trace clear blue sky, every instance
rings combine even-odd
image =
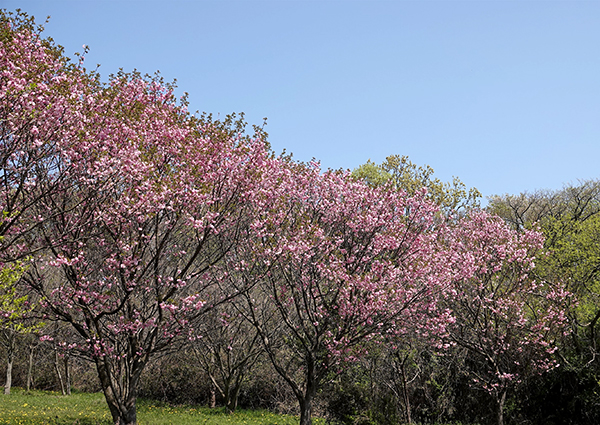
[[[469,186],[475,186],[485,195],[561,188],[564,183],[600,177],[600,2],[574,1],[252,1],[106,1],[0,0],[0,7],[13,10],[19,7],[41,21],[51,14],[45,33],[63,46],[70,57],[86,43],[91,49],[85,60],[89,69],[99,63],[103,77],[122,69],[153,73],[158,69],[167,80],[176,79],[181,92],[189,92],[190,109],[225,115],[231,112],[245,112],[249,122],[259,124],[267,117],[270,143],[278,154],[284,148],[299,160],[319,159],[324,168],[354,168],[370,159],[378,164],[391,154],[408,155],[414,163],[431,165],[443,181],[457,176]]]

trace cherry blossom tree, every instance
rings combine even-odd
[[[246,211],[262,171],[267,171],[270,154],[260,134],[255,140],[237,135],[240,123],[192,117],[176,102],[171,88],[158,80],[120,73],[104,86],[81,66],[69,65],[59,48],[40,38],[41,29],[35,30],[33,21],[27,17],[11,18],[3,13],[0,30],[2,37],[0,111],[2,115],[0,157],[3,218],[0,227],[4,258],[31,258],[26,283],[40,295],[50,318],[71,323],[80,339],[64,344],[94,361],[115,423],[126,424],[135,423],[136,382],[151,356],[185,333],[193,320],[207,308],[227,298],[207,289],[214,284],[209,268],[220,261],[237,241],[246,222]]]
[[[35,272],[28,277],[30,286],[39,293],[52,318],[70,323],[78,333],[78,340],[70,341],[68,347],[93,360],[115,424],[135,424],[137,388],[142,371],[154,354],[165,349],[178,338],[187,336],[191,325],[202,314],[231,295],[220,296],[213,288],[215,280],[209,269],[225,257],[238,238],[246,220],[245,205],[249,203],[259,168],[268,155],[263,141],[224,137],[190,118],[176,105],[169,89],[138,77],[121,75],[96,97],[87,100],[86,110],[94,111],[79,138],[65,150],[74,168],[62,193],[43,198],[39,208],[39,215],[52,215],[40,231],[50,253],[35,265]]]
[[[555,340],[567,328],[563,302],[569,297],[561,286],[537,281],[528,275],[534,265],[534,256],[542,248],[543,240],[541,233],[532,230],[514,231],[498,217],[482,212],[473,212],[451,229],[450,263],[455,264],[460,277],[456,279],[454,288],[447,300],[455,320],[448,329],[452,340],[470,353],[467,370],[475,387],[486,390],[494,399],[497,409],[496,423],[502,425],[504,406],[508,392],[530,374],[544,372],[558,365],[552,356],[556,349]]]
[[[94,361],[115,424],[136,423],[135,399],[139,377],[150,358],[175,340],[189,335],[192,322],[213,306],[234,295],[212,290],[215,278],[208,270],[226,256],[248,222],[246,213],[263,171],[267,172],[272,159],[261,133],[255,139],[239,134],[243,125],[229,118],[220,123],[209,117],[192,118],[175,98],[171,87],[160,80],[119,73],[106,86],[80,64],[72,66],[52,42],[41,38],[42,29],[23,13],[11,16],[2,12],[0,30],[2,54],[0,58],[0,148],[2,219],[0,223],[1,249],[4,263],[20,258],[26,263],[27,272],[23,279],[26,289],[36,291],[48,313],[46,319],[70,323],[77,338],[58,342],[65,348]]]
[[[482,212],[447,224],[424,190],[412,188],[409,195],[391,184],[371,187],[343,172],[321,172],[317,164],[301,164],[272,155],[260,129],[252,136],[244,135],[244,121],[191,116],[173,94],[173,88],[160,79],[120,73],[104,84],[80,64],[71,64],[25,15],[9,16],[2,12],[0,19],[0,163],[0,269],[10,271],[13,264],[23,264],[23,287],[40,298],[48,320],[70,324],[72,338],[55,341],[57,346],[93,361],[115,425],[135,425],[137,390],[141,374],[151,358],[181,339],[195,339],[207,331],[201,325],[207,313],[237,297],[239,302],[228,305],[252,325],[276,371],[289,384],[301,408],[300,425],[310,425],[313,400],[327,375],[365,350],[364,343],[413,337],[438,344],[447,333],[479,359],[476,379],[498,401],[500,425],[507,390],[529,371],[552,368],[552,338],[565,319],[558,305],[565,293],[528,277],[534,251],[541,246],[539,233],[528,231],[518,234]]]
[[[300,424],[306,425],[311,423],[313,401],[321,384],[341,363],[357,356],[363,343],[387,332],[398,334],[420,328],[423,334],[440,332],[445,323],[438,314],[436,300],[445,283],[445,267],[436,249],[438,228],[435,224],[436,207],[424,199],[424,190],[409,198],[399,191],[368,187],[345,173],[330,171],[321,173],[317,165],[290,164],[289,169],[277,179],[278,184],[270,189],[275,201],[263,212],[266,223],[261,222],[256,259],[247,261],[249,280],[256,271],[256,263],[265,265],[255,288],[245,294],[247,318],[256,326],[266,351],[275,369],[294,391],[300,407]]]
[[[0,10],[0,266],[0,326],[2,334],[2,343],[7,347],[8,361],[5,393],[10,392],[12,363],[18,334],[32,332],[39,326],[30,318],[34,306],[18,284],[21,276],[26,269],[27,258],[41,250],[38,237],[39,228],[44,225],[46,216],[35,216],[34,212],[42,197],[53,196],[60,182],[64,182],[68,169],[62,161],[60,143],[75,136],[79,124],[77,99],[95,88],[95,74],[85,72],[62,55],[62,49],[41,36],[43,28],[35,25],[34,19],[21,12],[12,13]]]

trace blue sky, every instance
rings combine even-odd
[[[99,71],[105,77],[121,68],[153,74],[158,69],[167,80],[177,79],[179,90],[189,92],[190,109],[221,115],[245,111],[248,122],[259,124],[268,116],[267,132],[274,151],[292,152],[297,160],[319,159],[324,168],[354,168],[370,159],[378,164],[391,154],[407,155],[415,164],[429,164],[443,181],[457,176],[469,186],[477,187],[485,196],[543,189],[559,189],[566,183],[600,177],[600,2],[574,1],[252,1],[107,1],[1,0],[0,7],[13,10],[19,7],[40,21],[51,15],[45,34],[64,46],[69,57],[86,43],[91,49],[85,60],[88,68],[101,64]]]

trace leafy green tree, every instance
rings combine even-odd
[[[24,266],[20,263],[16,263],[9,266],[5,266],[0,271],[0,343],[5,347],[7,354],[7,362],[6,377],[4,389],[4,394],[10,394],[12,382],[12,370],[17,344],[18,335],[31,333],[38,329],[40,324],[28,320],[28,317],[33,310],[33,306],[30,304],[26,295],[19,295],[17,289],[17,283],[25,270]]]
[[[362,165],[353,171],[353,176],[368,183],[372,186],[381,186],[385,184],[390,184],[397,189],[401,189],[411,196],[415,194],[424,187],[428,189],[428,198],[436,204],[442,211],[446,213],[472,207],[479,207],[480,192],[474,188],[469,188],[458,178],[454,177],[452,182],[444,182],[434,176],[434,170],[429,166],[419,166],[411,162],[407,156],[392,155],[387,157],[383,163],[378,165],[370,161]]]

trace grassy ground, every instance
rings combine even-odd
[[[110,414],[103,396],[99,393],[91,394],[76,393],[70,396],[63,396],[57,393],[34,391],[27,393],[17,388],[13,388],[10,395],[0,394],[0,425],[8,424],[15,425],[112,425]],[[231,415],[226,413],[221,409],[213,409],[191,406],[175,407],[159,404],[145,400],[138,400],[138,425],[145,425],[252,425],[294,425],[298,423],[298,417],[278,415],[265,411],[239,411]],[[323,421],[315,421],[319,425],[323,425]]]

